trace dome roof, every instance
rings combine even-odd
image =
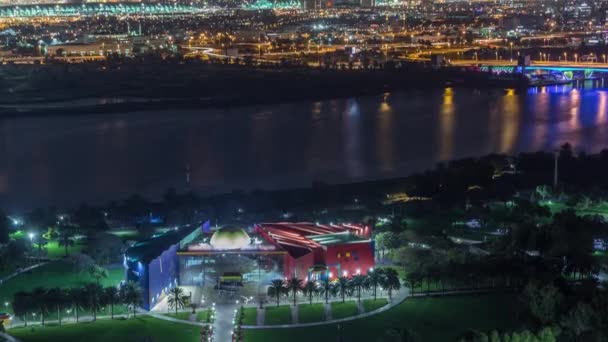
[[[215,248],[220,249],[240,249],[250,245],[250,238],[246,231],[240,228],[229,226],[220,229],[214,232],[210,240],[210,245]]]

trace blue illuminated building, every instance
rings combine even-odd
[[[126,281],[133,281],[138,283],[141,287],[143,291],[143,306],[146,310],[150,310],[172,288],[178,285],[179,273],[179,264],[176,252],[200,235],[210,226],[208,221],[199,226],[188,226],[177,227],[162,234],[156,235],[149,239],[139,242],[127,250],[124,257],[125,277]]]

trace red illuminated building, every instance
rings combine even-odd
[[[326,225],[310,223],[263,223],[255,226],[255,230],[267,240],[281,250],[285,251],[283,267],[283,273],[286,278],[295,276],[306,280],[327,277],[331,279],[341,276],[366,275],[369,270],[374,267],[374,247],[370,227],[362,225],[346,224],[334,224]]]

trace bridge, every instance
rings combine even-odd
[[[562,73],[567,79],[580,78],[589,79],[599,77],[608,77],[608,63],[589,62],[543,61],[530,62],[532,63],[525,67],[527,71],[545,70],[545,71]],[[502,71],[511,72],[518,67],[516,61],[492,60],[452,60],[451,65],[456,66],[470,66],[481,67],[483,71],[491,69],[497,71]]]

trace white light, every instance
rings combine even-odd
[[[329,278],[332,278],[333,276],[333,272],[329,272]]]
[[[28,236],[31,241],[34,237],[36,235],[33,233],[28,233]]]
[[[237,301],[234,303],[239,304],[239,300],[235,300]],[[236,311],[236,310],[235,309],[235,311]]]
[[[345,278],[348,274],[348,271],[344,270],[346,271],[343,271],[343,275]]]
[[[359,274],[357,275],[361,274],[361,270],[359,268],[356,270],[356,274]]]
[[[369,269],[369,272],[373,272],[374,270],[373,266],[372,268],[371,266]]]

